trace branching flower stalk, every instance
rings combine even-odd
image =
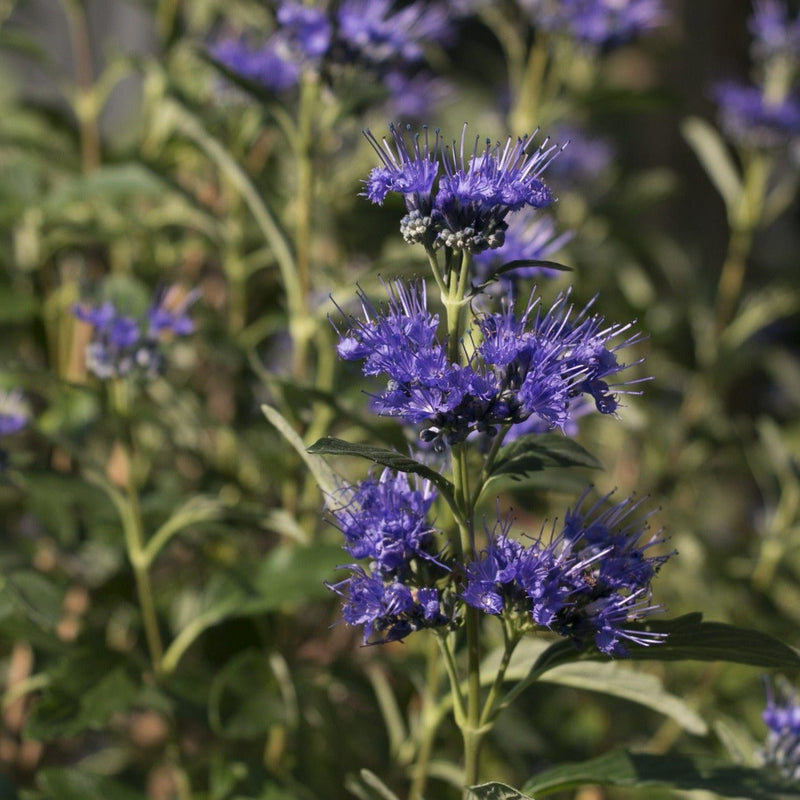
[[[429,306],[425,281],[386,283],[388,300],[377,305],[360,290],[361,316],[342,313],[344,320],[335,323],[341,359],[362,361],[365,377],[385,376],[386,388],[372,395],[373,410],[415,427],[433,465],[365,450],[364,455],[389,467],[354,485],[344,483],[330,503],[334,523],[344,534],[350,576],[329,587],[341,597],[344,621],[363,627],[365,643],[392,642],[426,628],[436,634],[449,684],[454,719],[462,734],[465,793],[480,780],[480,747],[513,694],[502,694],[513,651],[525,632],[550,630],[610,655],[626,655],[626,641],[645,647],[663,638],[628,625],[661,609],[650,603],[650,580],[666,557],[643,555],[658,539],[639,545],[646,517],[631,518],[640,503],[625,500],[603,511],[606,497],[584,510],[585,494],[565,516],[561,530],[523,540],[511,535],[513,520],[498,507],[496,523],[477,536],[480,502],[499,465],[510,470],[516,456],[524,475],[528,448],[537,448],[541,433],[556,427],[564,429],[581,404],[591,402],[600,413],[614,414],[626,382],[608,383],[625,368],[616,353],[640,340],[629,325],[609,325],[588,306],[576,312],[566,292],[548,310],[534,294],[518,307],[510,291],[497,311],[477,286],[472,256],[501,246],[516,211],[546,207],[553,198],[540,176],[559,149],[546,140],[536,148],[528,137],[500,144],[469,142],[464,129],[460,139],[447,144],[437,131],[411,134],[390,127],[391,141],[365,133],[381,162],[365,180],[365,195],[378,204],[392,191],[404,197],[407,211],[399,226],[406,242],[423,246],[444,313],[443,321]],[[483,688],[481,630],[485,614],[499,618],[505,645],[494,678]],[[421,796],[429,747],[418,750],[421,761],[414,770],[412,798]],[[450,513],[436,527],[427,517],[438,496]]]

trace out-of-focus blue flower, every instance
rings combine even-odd
[[[0,441],[4,437],[21,431],[28,425],[29,411],[20,390],[12,390],[10,391],[0,391]],[[4,449],[0,447],[0,471],[5,470],[9,462],[9,455]]]
[[[520,4],[529,11],[534,26],[544,30],[566,34],[584,45],[608,50],[623,45],[665,23],[666,15],[663,0],[520,0]]]
[[[301,3],[285,0],[280,5],[277,11],[276,18],[282,32],[297,51],[311,61],[327,53],[331,45],[333,31],[332,26],[324,11]]]
[[[610,142],[605,138],[588,134],[574,124],[562,124],[555,127],[552,134],[554,140],[563,143],[559,155],[548,168],[548,179],[558,188],[575,188],[585,195],[610,168],[614,159],[614,151]]]
[[[578,643],[592,641],[599,650],[609,655],[626,655],[625,641],[645,645],[659,643],[663,636],[637,630],[629,625],[663,609],[650,603],[652,578],[669,556],[645,556],[646,550],[664,540],[651,536],[643,546],[640,542],[646,530],[647,515],[634,516],[640,504],[627,499],[602,511],[606,496],[585,511],[580,510],[585,496],[567,514],[564,528],[545,542],[543,535],[527,545],[510,537],[511,520],[499,521],[489,536],[488,545],[466,568],[466,584],[461,598],[470,605],[491,614],[528,612],[533,623],[574,639]]]
[[[555,221],[551,216],[539,216],[535,210],[523,210],[513,219],[505,233],[504,243],[501,247],[476,254],[473,259],[476,280],[480,282],[488,281],[495,272],[505,264],[516,261],[534,261],[545,260],[552,254],[557,252],[574,237],[571,230],[557,235]],[[556,270],[533,266],[521,266],[500,276],[501,283],[508,286],[512,280],[556,274]]]
[[[452,30],[446,5],[436,2],[413,2],[400,8],[391,0],[342,0],[336,12],[338,35],[353,58],[381,67],[391,63],[412,64],[423,59],[425,43],[447,41]]]
[[[382,165],[373,169],[366,180],[366,196],[374,203],[382,203],[389,192],[400,193],[404,198],[408,213],[401,221],[401,232],[408,243],[420,242],[430,247],[444,246],[476,253],[502,245],[507,227],[506,216],[527,207],[541,208],[551,204],[553,197],[540,177],[559,149],[546,140],[534,150],[531,138],[508,139],[505,145],[487,143],[481,151],[477,137],[472,148],[467,147],[465,125],[460,141],[443,147],[437,130],[432,143],[427,132],[413,135],[413,143],[409,146],[404,133],[394,126],[390,126],[394,146],[384,139],[379,143],[368,130],[365,134],[382,161]]]
[[[627,367],[618,361],[616,352],[640,340],[637,335],[624,336],[631,325],[606,325],[602,317],[590,314],[588,306],[576,314],[563,294],[546,312],[533,296],[519,315],[510,300],[504,312],[480,315],[475,321],[480,337],[466,364],[451,363],[437,333],[438,316],[428,311],[424,283],[405,285],[398,281],[389,287],[389,303],[377,308],[361,293],[363,319],[347,317],[345,330],[339,333],[338,353],[344,360],[364,360],[363,371],[366,376],[384,375],[388,380],[386,389],[372,398],[376,412],[421,425],[423,440],[451,443],[462,441],[474,430],[494,435],[500,426],[520,424],[534,415],[549,428],[566,426],[574,399],[584,394],[590,396],[601,413],[614,413],[620,385],[606,382]]]
[[[408,120],[422,120],[430,116],[431,112],[446,102],[453,94],[454,86],[446,79],[435,76],[426,70],[421,70],[411,74],[397,68],[382,76],[382,83],[390,94],[386,104],[387,116]]]
[[[774,102],[767,98],[760,87],[732,82],[724,82],[716,85],[713,89],[712,95],[718,106],[721,126],[727,136],[734,142],[744,147],[769,149],[783,147],[800,136],[800,98],[793,96]]]
[[[23,398],[22,392],[18,390],[13,390],[9,391],[0,391],[0,438],[20,431],[26,427],[28,422],[28,410]]]
[[[800,17],[791,20],[786,4],[780,0],[754,0],[754,10],[749,22],[749,28],[753,37],[752,54],[756,61],[764,62],[777,58],[785,58],[796,59],[800,58]]]
[[[186,336],[194,331],[194,324],[188,315],[188,309],[198,296],[196,292],[191,292],[179,299],[176,291],[170,290],[159,297],[142,318],[134,318],[121,313],[112,302],[107,301],[94,308],[83,305],[75,305],[72,310],[76,318],[92,326],[92,338],[86,349],[86,364],[89,371],[102,380],[120,378],[134,373],[153,378],[160,373],[163,363],[161,344],[165,338]]]
[[[210,48],[211,55],[230,71],[271,91],[280,92],[293,88],[299,81],[301,66],[286,39],[277,34],[257,46],[240,38],[227,38],[217,43]]]
[[[769,682],[765,682],[767,697],[767,704],[761,716],[768,728],[768,735],[763,751],[765,764],[775,767],[787,778],[800,781],[800,698],[796,692],[784,685],[779,688],[780,697],[776,697],[775,691]]]

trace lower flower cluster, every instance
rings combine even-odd
[[[566,513],[563,528],[546,543],[542,536],[526,545],[510,536],[511,520],[500,521],[489,535],[488,545],[476,560],[466,566],[466,586],[461,597],[470,605],[489,614],[521,617],[581,643],[590,639],[605,655],[626,655],[625,640],[644,645],[660,642],[662,635],[627,627],[630,622],[643,619],[662,608],[650,603],[652,578],[669,555],[645,556],[645,550],[664,541],[652,536],[644,545],[640,545],[647,518],[629,519],[639,505],[627,499],[601,512],[605,497],[583,513],[579,503]]]
[[[386,470],[377,478],[370,478],[352,487],[344,487],[339,498],[341,504],[334,513],[335,523],[344,534],[346,551],[356,559],[370,559],[367,569],[355,563],[345,566],[351,573],[350,577],[330,587],[344,599],[343,618],[348,624],[364,626],[364,643],[398,641],[417,629],[447,626],[452,618],[444,611],[438,585],[450,572],[438,556],[437,545],[441,533],[428,523],[428,513],[437,495],[430,483],[423,480],[416,486],[411,485],[407,476]]]
[[[527,543],[510,536],[511,519],[500,520],[489,534],[487,546],[474,560],[460,566],[441,544],[442,533],[428,522],[428,514],[437,494],[425,480],[412,487],[407,476],[387,469],[377,479],[372,477],[342,492],[346,502],[334,512],[335,523],[344,534],[346,551],[356,559],[369,559],[366,567],[356,562],[345,566],[351,576],[329,587],[343,598],[342,616],[348,624],[364,628],[364,643],[399,641],[418,629],[456,626],[461,616],[459,606],[462,602],[490,615],[504,615],[521,629],[548,629],[580,644],[591,641],[605,655],[625,656],[626,642],[647,645],[660,642],[664,636],[630,626],[662,608],[650,602],[652,578],[669,555],[644,555],[648,549],[664,541],[653,535],[642,545],[647,516],[635,516],[640,503],[625,500],[603,510],[607,496],[582,512],[582,501],[566,513],[562,529],[546,543],[542,536]]]

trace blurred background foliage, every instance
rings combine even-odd
[[[375,156],[360,135],[365,126],[381,133],[392,114],[379,83],[353,72],[286,98],[233,79],[209,54],[209,46],[227,31],[269,28],[269,4],[246,0],[5,0],[0,3],[0,352],[0,390],[22,389],[30,421],[25,430],[2,440],[8,459],[0,478],[0,676],[4,688],[0,734],[1,798],[185,798],[277,800],[371,796],[357,775],[365,767],[400,788],[409,764],[426,641],[362,649],[358,633],[337,622],[338,601],[324,586],[344,559],[336,531],[322,519],[323,499],[300,451],[324,432],[406,448],[403,432],[367,413],[362,381],[352,367],[336,365],[328,315],[352,300],[356,280],[369,294],[381,277],[418,272],[396,234],[399,206],[373,207],[357,194]],[[718,287],[736,218],[720,195],[720,170],[746,168],[746,159],[719,138],[708,86],[717,79],[746,76],[749,66],[745,0],[671,3],[672,20],[650,37],[606,56],[562,61],[551,96],[535,107],[508,89],[513,43],[488,17],[460,19],[454,39],[428,53],[430,64],[451,86],[424,120],[455,136],[466,119],[471,131],[497,138],[541,125],[543,133],[576,122],[606,142],[612,157],[599,178],[555,185],[559,228],[577,232],[557,258],[574,271],[539,285],[548,295],[571,283],[578,303],[600,293],[599,310],[610,320],[636,319],[646,333],[643,395],[629,397],[617,423],[584,419],[578,439],[600,458],[606,471],[580,477],[604,490],[647,494],[679,555],[660,575],[657,596],[673,616],[699,609],[709,618],[761,629],[797,647],[800,618],[800,306],[797,144],[770,182],[772,202],[754,226],[741,289],[721,311]],[[537,686],[501,719],[486,751],[487,771],[518,786],[539,767],[599,754],[622,742],[653,751],[729,752],[751,762],[762,734],[762,689],[755,670],[731,665],[646,665],[714,726],[709,736],[691,735],[653,711],[577,688]],[[169,343],[166,372],[152,382],[126,381],[124,394],[88,375],[83,354],[90,332],[71,312],[75,303],[113,299],[131,312],[144,311],[155,291],[198,289],[194,335]],[[515,512],[534,531],[574,499],[567,492],[512,492]],[[445,726],[436,742],[438,778],[429,797],[448,797],[458,737]],[[580,798],[658,796],[621,790],[584,790]],[[363,474],[362,464],[341,463],[339,473]],[[517,26],[518,47],[529,46],[529,33]],[[150,624],[141,598],[152,599]]]

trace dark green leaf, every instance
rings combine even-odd
[[[566,470],[576,467],[596,469],[601,467],[600,462],[580,445],[573,440],[559,434],[530,434],[513,441],[501,449],[492,467],[490,475],[483,488],[482,494],[508,489],[521,488],[554,489],[574,489],[576,485]],[[581,489],[586,483],[581,479],[577,485]],[[558,470],[555,476],[547,475],[551,470]]]
[[[429,480],[451,498],[453,491],[453,486],[444,476],[427,466],[394,450],[364,444],[352,443],[340,439],[328,437],[323,437],[308,448],[308,452],[317,455],[344,455],[361,457],[390,468],[400,472],[417,474]]]
[[[73,768],[61,768],[51,767],[38,770],[36,778],[38,786],[44,793],[43,797],[49,800],[116,800],[144,800],[145,795],[128,787],[121,783],[108,777]]]
[[[728,764],[708,758],[679,755],[659,755],[637,754],[624,751],[615,751],[585,762],[564,764],[540,773],[529,781],[523,789],[529,797],[540,797],[558,791],[568,790],[587,784],[634,787],[643,786],[662,786],[684,791],[697,790],[709,791],[723,796],[753,800],[786,800],[800,797],[800,784],[787,782],[767,771]]]
[[[504,784],[493,782],[467,788],[466,796],[467,800],[529,800],[530,795],[526,795]]]
[[[673,661],[678,660],[720,661],[787,670],[800,669],[800,652],[773,637],[759,631],[716,622],[703,622],[701,613],[693,613],[671,620],[655,620],[644,624],[630,623],[631,629],[669,634],[663,643],[644,646],[631,643],[627,645],[628,657],[635,660]],[[608,659],[591,645],[578,649],[567,639],[552,644],[539,658],[532,669],[532,675],[538,676],[558,665],[581,659]]]
[[[491,475],[505,474],[522,476],[530,472],[543,470],[552,467],[584,467],[598,469],[603,467],[597,459],[574,440],[558,434],[530,434],[519,438],[501,448],[493,467]]]
[[[50,684],[34,705],[25,729],[26,735],[43,740],[76,735],[88,729],[102,729],[113,714],[126,712],[134,703],[139,693],[139,686],[131,679],[123,666],[115,665],[115,659],[92,650],[87,650],[62,660],[50,673]]]
[[[561,271],[572,271],[572,268],[557,262],[545,260],[529,259],[520,259],[505,263],[492,272],[488,279],[484,280],[479,284],[473,284],[471,288],[471,292],[474,296],[499,279],[503,275],[507,273],[521,268],[532,267]]]
[[[286,726],[291,720],[291,713],[287,710],[278,681],[268,659],[262,652],[247,650],[228,662],[216,675],[210,687],[208,707],[209,721],[214,732],[223,738],[236,739],[255,739],[265,735],[276,725]]]

